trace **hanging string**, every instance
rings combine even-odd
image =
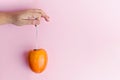
[[[36,33],[35,36],[36,34],[35,39],[35,49],[38,49],[38,27],[39,26],[35,25],[36,31],[35,31]]]

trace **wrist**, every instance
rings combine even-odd
[[[8,24],[12,22],[12,19],[10,14],[6,12],[0,12],[0,16],[1,20],[0,18],[0,24]]]
[[[6,19],[6,23],[11,24],[13,23],[13,17],[12,13],[8,12],[6,14],[5,12]]]

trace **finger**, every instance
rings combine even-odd
[[[29,19],[24,19],[20,22],[24,25],[29,25],[33,24],[33,21],[35,20]]]
[[[36,13],[36,12],[42,15],[40,16],[42,17],[48,22],[49,21],[49,17],[43,10],[39,9],[30,9],[32,10],[28,10],[34,13]]]
[[[48,22],[49,22],[49,16],[43,16],[44,19]]]
[[[45,19],[45,21],[49,22],[47,21],[49,21],[49,16],[45,15],[47,14],[42,14],[34,13],[33,12],[34,18],[39,18],[40,21],[41,17]]]
[[[24,19],[21,21],[22,25],[39,25],[40,24],[40,20],[30,19]]]
[[[45,12],[41,9],[30,9],[26,11],[35,12],[39,12],[37,13]]]
[[[40,24],[40,20],[34,20],[32,24],[33,25],[39,25]]]

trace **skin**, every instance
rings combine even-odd
[[[43,10],[39,9],[26,9],[28,10],[23,10],[11,12],[0,12],[0,25],[7,24],[13,24],[17,26],[30,25],[39,25],[40,23],[41,18],[42,18],[46,19],[44,20],[48,22],[49,21],[49,17]]]

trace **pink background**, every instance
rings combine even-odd
[[[120,80],[120,4],[120,0],[0,0],[0,11],[16,10],[28,8],[40,8],[44,10],[51,18],[49,23],[46,23],[42,18],[41,24],[39,28],[39,44],[38,42],[39,47],[47,50],[49,58],[49,61],[46,70],[40,74],[36,74],[31,71],[27,63],[26,59],[27,55],[26,52],[34,48],[35,48],[35,27],[31,26],[17,27],[11,24],[5,25],[1,25],[0,28],[0,80]]]

